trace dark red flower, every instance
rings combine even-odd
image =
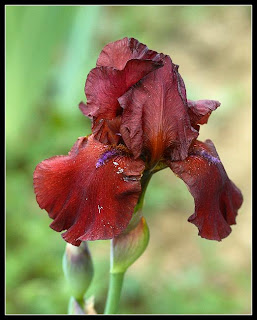
[[[172,62],[169,56],[150,50],[143,44],[132,38],[125,38],[105,46],[98,58],[96,68],[92,69],[88,76],[85,87],[87,103],[81,102],[79,106],[84,115],[92,120],[92,136],[79,138],[67,156],[57,156],[43,161],[36,167],[34,175],[34,186],[37,200],[40,207],[46,210],[53,221],[51,227],[57,231],[68,230],[62,235],[66,241],[76,245],[85,240],[108,239],[116,237],[128,226],[141,191],[142,176],[152,174],[161,168],[168,167],[186,183],[195,201],[195,212],[188,220],[197,226],[201,237],[219,241],[227,236],[231,231],[230,225],[235,224],[235,218],[242,203],[242,196],[240,191],[228,177],[215,149],[211,141],[201,142],[197,140],[200,125],[207,123],[210,114],[221,104],[217,101],[209,100],[192,101],[187,99],[185,85],[176,65]]]

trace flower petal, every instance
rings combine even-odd
[[[148,60],[129,60],[123,70],[118,70],[111,67],[97,67],[91,70],[87,78],[85,86],[85,92],[87,99],[87,104],[82,111],[86,116],[97,118],[95,117],[100,117],[108,119],[112,119],[116,116],[119,109],[119,105],[117,99],[129,89],[133,85],[150,72],[163,65],[161,61],[155,62]]]
[[[198,101],[187,100],[188,106],[189,107],[188,112],[192,126],[196,128],[199,127],[196,125],[201,124],[206,124],[208,121],[209,116],[211,115],[212,111],[216,110],[220,105],[220,101],[210,100],[196,100]]]
[[[148,59],[154,61],[159,61],[163,59],[164,55],[155,51],[149,50],[147,46],[141,43],[137,40],[133,38],[129,38],[125,37],[123,39],[110,43],[105,46],[101,52],[97,61],[97,66],[104,66],[113,67],[117,69],[122,70],[125,66],[127,62],[132,59],[137,59],[144,60]]]
[[[48,212],[49,216],[54,220],[50,226],[57,231],[67,230],[62,236],[68,242],[74,245],[79,245],[81,241],[113,238],[122,232],[128,224],[131,218],[141,190],[140,180],[144,165],[141,160],[134,160],[130,158],[123,147],[118,147],[114,148],[106,146],[99,142],[91,135],[89,138],[85,137],[79,138],[67,156],[58,156],[42,161],[36,168],[34,174],[34,187],[37,201],[40,207]]]
[[[173,172],[181,178],[187,185],[195,201],[195,213],[189,217],[188,221],[193,223],[198,227],[200,236],[207,239],[220,241],[231,233],[231,225],[236,223],[235,218],[238,210],[241,206],[243,199],[241,192],[228,177],[214,146],[210,139],[204,142],[196,141],[193,145],[190,154],[184,161],[170,162],[168,163]]]
[[[177,79],[178,87],[178,91],[183,102],[186,107],[187,105],[187,98],[185,84],[183,80],[183,79],[178,71],[179,67],[178,65],[174,64],[173,63],[174,71],[174,75],[176,75]]]
[[[82,113],[93,120],[93,125],[92,129],[94,134],[101,136],[101,131],[110,127],[105,124],[105,120],[112,120],[119,116],[122,111],[117,99],[127,91],[132,86],[149,73],[163,65],[161,61],[155,62],[148,60],[138,60],[134,59],[127,62],[127,63],[123,70],[118,70],[111,67],[97,67],[91,70],[87,78],[85,87],[85,91],[87,98],[87,104],[81,103],[79,106]],[[117,133],[111,131],[111,135]],[[104,139],[99,141],[105,143]],[[99,126],[100,121],[104,122]],[[109,141],[107,142],[111,143],[113,142]]]
[[[173,160],[178,160],[185,159],[188,154],[188,149],[193,139],[197,137],[198,133],[195,129],[191,127],[190,119],[187,112],[186,97],[185,89],[182,78],[177,72],[178,66],[173,64],[170,57],[166,56],[163,67],[149,74],[136,85],[126,92],[123,96],[118,99],[121,106],[124,110],[122,114],[121,126],[120,130],[125,143],[137,158],[144,150],[148,150],[152,162],[158,161],[163,154],[167,153],[169,158]]]
[[[95,138],[99,141],[105,144],[111,144],[116,145],[120,142],[121,138],[120,130],[121,116],[117,116],[116,118],[110,120],[106,119],[100,119],[99,121],[95,121],[92,127],[92,131],[94,135]]]

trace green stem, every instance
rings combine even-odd
[[[104,314],[115,314],[117,311],[120,299],[120,298],[122,287],[124,277],[124,273],[110,273],[109,289]]]
[[[146,191],[148,185],[152,176],[152,172],[151,174],[148,170],[147,172],[145,172],[141,179],[141,193],[137,204],[134,211],[134,215],[139,209],[142,209],[144,201],[144,198]]]
[[[110,275],[109,286],[106,304],[104,314],[115,314],[117,311],[120,299],[124,276],[125,272],[121,273],[113,273],[112,270],[114,256],[113,255],[113,241],[111,241],[111,245],[110,266]],[[127,232],[135,227],[141,218],[140,211],[142,209],[144,200],[145,193],[149,182],[152,176],[152,172],[146,171],[141,179],[141,193],[136,206],[134,212],[131,222],[127,229],[126,228]],[[136,214],[139,213],[139,215]]]

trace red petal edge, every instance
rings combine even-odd
[[[131,218],[141,190],[140,178],[145,166],[141,160],[133,160],[121,149],[103,145],[99,142],[91,135],[89,138],[85,137],[78,138],[78,139],[67,156],[56,156],[43,161],[37,165],[34,174],[34,188],[37,201],[41,209],[45,209],[53,220],[50,227],[58,232],[68,230],[61,235],[66,241],[76,246],[80,245],[81,241],[85,241],[103,239],[109,239],[113,238],[122,232],[127,226]]]
[[[196,100],[198,101],[187,100],[188,106],[188,113],[190,118],[191,124],[194,128],[198,128],[199,129],[197,125],[200,124],[206,124],[208,121],[210,114],[211,116],[212,111],[216,110],[220,105],[220,102],[215,100]]]
[[[198,227],[200,236],[207,239],[220,241],[229,235],[231,231],[230,225],[236,224],[235,218],[238,210],[242,205],[243,199],[241,192],[228,177],[211,140],[206,140],[205,143],[198,141],[195,142],[190,151],[190,155],[183,161],[171,162],[168,163],[173,172],[186,183],[195,201],[195,213],[189,217],[188,221],[194,224]]]
[[[132,59],[149,60],[147,59],[154,61],[158,61],[163,59],[165,55],[149,49],[146,45],[141,43],[137,40],[133,38],[129,38],[125,37],[125,38],[108,44],[104,47],[100,54],[96,64],[98,67],[103,66],[113,67],[117,69],[122,70],[125,66],[127,62]]]

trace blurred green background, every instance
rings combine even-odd
[[[33,191],[32,178],[35,166],[44,159],[59,154],[67,154],[77,137],[90,134],[90,121],[78,110],[78,102],[85,101],[84,86],[88,72],[94,67],[98,56],[104,45],[127,36],[136,38],[151,49],[170,55],[174,63],[180,64],[180,72],[185,82],[189,99],[215,99],[221,101],[221,107],[212,114],[207,125],[200,129],[200,140],[210,139],[214,142],[229,176],[243,192],[244,202],[230,236],[219,243],[199,238],[196,227],[186,221],[194,210],[193,200],[185,184],[167,169],[156,174],[151,181],[146,197],[145,214],[150,230],[150,242],[144,254],[126,273],[119,313],[129,314],[251,314],[251,6],[103,6],[6,6],[6,314],[66,314],[69,295],[64,282],[61,263],[65,244],[60,235],[48,227],[51,221],[45,212],[38,207]],[[102,313],[107,293],[109,262],[109,241],[89,242],[94,262],[95,278],[86,296],[95,296],[95,306],[98,313]]]

